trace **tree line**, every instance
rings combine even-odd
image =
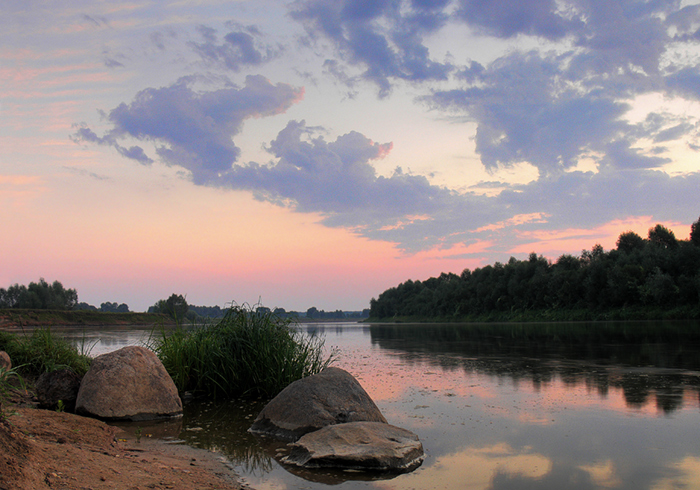
[[[565,254],[553,262],[532,252],[525,261],[513,257],[505,264],[499,262],[472,270],[466,269],[459,275],[448,273],[422,281],[407,281],[385,291],[370,302],[370,319],[440,319],[447,320],[510,319],[527,318],[526,312],[539,312],[541,317],[571,318],[575,312],[619,313],[631,309],[643,316],[644,312],[677,310],[678,316],[700,317],[700,219],[692,224],[689,240],[678,240],[672,231],[660,224],[650,228],[646,239],[631,230],[619,235],[615,249],[606,252],[599,243],[577,256]]]
[[[78,295],[75,289],[66,289],[59,280],[49,284],[44,278],[40,278],[39,282],[31,282],[28,286],[15,284],[5,289],[0,287],[0,308],[44,309],[69,310],[74,309],[78,303]]]
[[[79,302],[75,308],[76,310],[95,311],[114,313],[126,313],[130,312],[129,307],[126,303],[108,302],[102,302],[99,308],[84,302]]]

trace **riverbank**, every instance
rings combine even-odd
[[[118,428],[97,420],[67,413],[42,410],[33,407],[26,394],[4,406],[6,420],[0,420],[0,488],[4,490],[29,490],[58,488],[72,490],[128,489],[132,490],[161,489],[220,489],[241,490],[249,488],[239,482],[235,473],[226,464],[224,458],[212,452],[179,444],[170,444],[144,436],[137,439]]]
[[[2,309],[0,310],[0,329],[7,329],[38,326],[72,326],[89,325],[93,326],[110,325],[174,325],[175,321],[164,314],[131,312],[127,313],[116,313],[95,311],[77,310]]]
[[[582,322],[633,321],[670,320],[700,320],[700,305],[666,308],[650,306],[646,307],[637,306],[633,307],[598,310],[594,309],[542,309],[522,310],[518,309],[508,310],[496,310],[486,313],[475,315],[453,315],[436,317],[426,316],[397,316],[382,318],[371,317],[361,323],[529,323],[552,322]]]

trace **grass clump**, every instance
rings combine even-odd
[[[6,419],[8,415],[5,409],[5,405],[12,392],[18,388],[25,389],[25,384],[23,379],[17,371],[17,368],[8,369],[0,366],[0,422]]]
[[[64,339],[53,333],[50,328],[37,328],[28,333],[17,334],[5,332],[0,332],[0,350],[6,351],[12,360],[13,364],[20,366],[23,373],[30,376],[37,377],[43,373],[66,368],[73,370],[78,375],[84,375],[90,367],[91,359],[85,353],[81,352]]]
[[[160,336],[152,337],[149,347],[157,353],[179,390],[214,398],[231,398],[241,396],[261,396],[272,397],[293,381],[319,372],[333,361],[333,353],[327,359],[323,359],[323,340],[315,337],[307,337],[298,331],[292,320],[281,318],[264,308],[254,309],[248,306],[232,306],[218,323],[210,324],[187,330],[181,327],[172,332],[164,330]]]

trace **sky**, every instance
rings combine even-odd
[[[700,3],[693,0],[259,0],[67,1],[1,0],[0,33],[0,287],[46,279],[77,289],[80,302],[125,302],[136,312],[175,292],[196,305],[256,304],[304,311],[308,308],[360,310],[386,289],[409,279],[418,280],[536,253],[552,260],[565,253],[577,254],[597,243],[610,250],[621,232],[632,230],[645,237],[650,227],[661,222],[684,240],[700,214]]]

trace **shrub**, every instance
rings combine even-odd
[[[165,330],[157,337],[152,336],[148,346],[155,351],[181,392],[187,391],[214,398],[258,395],[272,397],[293,381],[319,372],[333,361],[333,352],[327,359],[323,360],[323,339],[304,336],[289,319],[282,319],[267,309],[259,308],[255,311],[249,306],[233,306],[226,313],[221,321],[189,329],[181,327],[169,332]]]

